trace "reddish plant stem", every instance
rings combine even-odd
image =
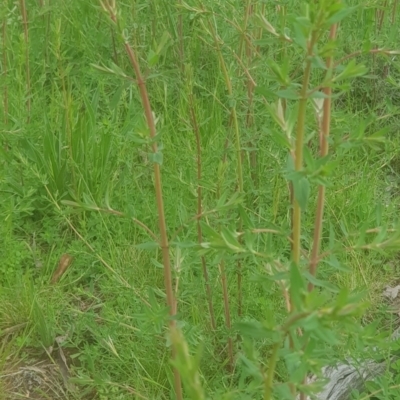
[[[114,57],[114,62],[117,66],[119,64],[118,57],[118,53],[117,53],[115,37],[114,31],[112,27],[110,27],[112,42],[113,51]]]
[[[296,138],[295,142],[294,157],[295,170],[298,172],[303,170],[303,162],[304,140],[306,116],[307,96],[307,91],[310,80],[312,67],[311,58],[314,51],[314,46],[318,39],[318,32],[314,30],[308,43],[307,54],[307,58],[302,86],[300,93],[300,97],[297,121]],[[291,254],[292,254],[292,261],[299,267],[302,249],[301,248],[301,223],[302,211],[293,190],[293,200],[292,229],[292,238],[293,242]],[[290,384],[290,389],[293,396],[296,396],[296,388],[294,384]],[[294,347],[294,343],[293,338],[289,335],[289,345],[292,350]],[[295,311],[295,307],[291,297],[290,300],[290,312]],[[300,393],[300,400],[305,400],[302,393]]]
[[[298,172],[303,169],[303,156],[304,136],[306,116],[307,95],[307,91],[311,74],[312,65],[310,60],[317,37],[316,33],[314,33],[311,38],[308,45],[308,53],[309,59],[306,63],[302,87],[301,89],[300,96],[298,115],[296,137],[294,153],[295,169]],[[295,264],[299,265],[301,252],[301,246],[300,242],[301,234],[301,209],[299,204],[294,195],[293,198],[293,244],[292,259]]]
[[[164,269],[164,279],[168,305],[171,318],[169,324],[172,331],[176,326],[176,322],[174,318],[176,314],[175,303],[175,297],[173,292],[172,277],[169,249],[169,245],[165,218],[160,167],[158,163],[154,163],[154,168],[155,188],[159,221],[160,239]],[[146,86],[141,73],[140,68],[133,51],[127,42],[125,48],[128,54],[131,63],[134,69],[145,113],[146,119],[149,129],[151,138],[154,139],[156,135],[156,129]],[[177,399],[182,399],[182,391],[180,374],[176,368],[174,368],[175,391]],[[153,139],[152,147],[153,153],[157,153],[158,149],[157,144]],[[174,360],[176,357],[176,350],[173,346],[172,355]]]
[[[319,257],[320,245],[322,232],[325,196],[325,186],[320,184],[318,192],[317,206],[314,229],[313,244],[309,268],[311,276],[316,276],[317,266],[320,259]],[[331,111],[331,99],[332,91],[330,87],[327,87],[322,90],[326,96],[324,99],[322,121],[320,124],[320,136],[319,140],[320,144],[320,156],[323,157],[327,156],[329,151],[329,144],[328,139],[330,131]],[[329,41],[334,41],[336,37],[338,24],[335,24],[331,26],[329,37]],[[331,74],[333,69],[333,57],[331,56],[326,59],[327,74]],[[300,400],[306,400],[307,396],[304,392],[300,392]],[[308,288],[310,292],[314,289],[314,285],[309,281]],[[307,382],[307,375],[303,382],[304,386]]]
[[[154,182],[156,197],[158,214],[160,237],[160,245],[162,252],[164,271],[164,281],[168,306],[170,315],[169,324],[170,331],[174,331],[176,327],[176,322],[175,318],[177,310],[175,297],[173,289],[172,276],[172,272],[169,249],[169,244],[165,216],[161,177],[160,165],[154,161],[153,165],[155,182]],[[158,153],[158,148],[156,141],[156,128],[146,84],[143,78],[138,61],[134,52],[129,43],[125,40],[124,46],[131,64],[134,70],[147,123],[152,141],[152,147],[153,153]],[[183,398],[181,379],[178,369],[174,366],[174,383],[175,393],[177,400],[182,400]],[[110,4],[106,2],[101,2],[105,10],[109,12],[110,17],[115,24],[117,22],[116,15],[115,4]],[[172,345],[172,359],[176,360],[177,351],[176,346]]]
[[[248,77],[247,82],[247,95],[248,101],[246,117],[246,126],[249,130],[254,124],[254,118],[253,99],[254,89],[255,87],[254,80]],[[249,147],[253,149],[249,153],[250,159],[251,177],[254,185],[256,186],[258,180],[257,171],[257,156],[256,143],[254,138],[250,140]],[[254,38],[253,34],[249,34],[249,40],[245,44],[247,63],[247,68],[248,70],[251,66],[253,58],[253,51],[252,42]],[[246,10],[247,19],[253,15],[254,9],[254,5],[249,2],[248,5],[247,12]]]
[[[243,179],[242,156],[239,125],[236,106],[233,102],[230,116],[235,135],[235,143],[237,158],[237,190],[239,193],[243,193]],[[220,62],[220,66],[224,77],[227,90],[229,97],[233,98],[233,88],[231,79],[229,75],[228,69],[223,56],[220,43],[221,41],[213,24],[208,20],[209,31],[214,40],[214,44],[218,54]],[[237,285],[238,307],[238,315],[240,316],[242,312],[242,270],[240,260],[237,261]],[[239,216],[239,230],[242,230],[242,218]],[[228,139],[225,144],[228,145]]]
[[[30,75],[29,52],[29,42],[28,25],[28,21],[26,7],[25,0],[20,0],[20,6],[23,24],[24,30],[25,52],[26,77],[27,95],[27,99],[26,103],[27,109],[27,122],[29,123],[30,119],[31,101],[31,90]]]
[[[343,61],[345,61],[350,58],[355,57],[359,55],[365,54],[367,53],[361,50],[360,50],[347,55],[336,61],[333,67],[335,68],[340,65]],[[372,49],[368,51],[370,52],[369,53],[373,55],[378,54],[376,53],[390,54],[390,50],[380,49]]]
[[[222,260],[219,267],[221,275],[221,283],[223,291],[224,308],[225,324],[228,331],[232,330],[231,329],[231,319],[230,312],[229,295],[225,267],[225,262]],[[231,371],[233,371],[234,362],[233,349],[233,341],[231,335],[229,334],[227,343],[228,347],[229,369]]]
[[[383,9],[381,10],[379,10],[378,29],[378,34],[381,31],[383,24],[385,13],[388,1],[386,0],[385,0],[383,5]]]
[[[223,296],[224,306],[224,313],[225,325],[228,331],[227,347],[228,353],[229,370],[233,371],[234,364],[233,347],[233,342],[232,338],[230,334],[231,326],[231,316],[229,298],[229,294],[227,282],[227,276],[225,268],[225,262],[223,259],[219,265],[219,267],[221,278],[221,283]],[[218,182],[216,194],[217,198],[220,198],[221,182],[222,177]]]
[[[391,21],[392,25],[395,23],[396,15],[397,10],[398,0],[394,0],[393,4],[392,13]]]
[[[322,231],[324,208],[325,198],[325,186],[320,184],[318,194],[317,207],[314,230],[313,246],[311,255],[310,266],[310,274],[314,277],[316,274],[319,257],[319,253]],[[326,96],[323,103],[323,113],[320,134],[320,156],[323,157],[327,156],[329,151],[329,144],[328,139],[330,132],[331,110],[331,98],[332,90],[330,86],[322,89]],[[335,40],[337,32],[337,24],[333,24],[331,28],[329,38],[331,41]],[[326,65],[328,73],[332,71],[333,65],[333,57],[328,57],[326,61]],[[312,292],[314,285],[309,281],[308,289]]]
[[[5,16],[3,22],[2,26],[3,48],[3,67],[4,83],[5,81],[4,88],[4,96],[3,100],[4,114],[4,125],[7,126],[8,124],[8,86],[7,81],[8,67],[7,62],[8,64],[7,55],[7,43],[6,18]]]
[[[202,213],[202,189],[201,185],[202,173],[201,145],[200,132],[194,107],[193,95],[190,92],[189,97],[189,103],[192,125],[195,135],[196,139],[197,153],[197,179],[198,183],[197,190],[197,215],[200,215],[197,219],[197,225],[198,243],[201,244],[203,236],[202,235],[202,230],[200,222]],[[215,315],[214,312],[211,286],[209,280],[208,271],[205,258],[204,256],[201,256],[201,260],[203,275],[205,283],[209,311],[212,330],[216,329]]]
[[[182,75],[185,71],[184,48],[183,25],[183,21],[182,8],[182,0],[179,0],[178,3],[180,7],[179,8],[178,22],[177,26],[178,38],[178,45],[179,63]]]

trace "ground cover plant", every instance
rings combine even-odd
[[[399,395],[397,343],[387,340],[398,325],[395,313],[388,313],[380,293],[398,280],[397,258],[400,241],[398,226],[399,25],[397,0],[322,1],[150,1],[84,0],[28,2],[1,1],[1,85],[0,264],[0,398],[75,399],[307,399],[323,387],[321,368],[347,360],[387,360],[386,372],[352,394],[354,399],[396,399]],[[306,379],[313,374],[321,378],[311,383]]]

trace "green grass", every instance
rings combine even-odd
[[[25,44],[19,10],[8,0],[0,16],[7,23],[1,49],[7,61],[7,77],[4,64],[0,90],[8,89],[8,115],[1,103],[0,136],[3,142],[0,165],[0,334],[4,345],[0,346],[4,400],[14,398],[4,377],[17,370],[19,361],[28,364],[55,358],[55,339],[67,335],[63,346],[72,379],[79,389],[64,395],[71,399],[174,399],[169,337],[166,330],[167,312],[165,301],[162,255],[145,231],[131,220],[135,217],[157,234],[158,222],[150,146],[146,142],[148,131],[136,84],[120,75],[134,76],[116,29],[96,2],[86,0],[54,1],[45,6],[26,4],[29,22],[29,43]],[[138,51],[163,147],[162,177],[167,226],[170,238],[178,232],[169,249],[177,283],[178,323],[192,355],[201,349],[198,373],[205,392],[213,399],[261,399],[260,372],[255,365],[267,365],[271,350],[270,338],[244,339],[235,341],[235,371],[227,369],[226,340],[238,332],[225,329],[219,265],[222,257],[226,263],[232,322],[266,320],[272,313],[277,325],[287,317],[281,289],[266,277],[266,271],[276,260],[286,267],[290,259],[290,207],[286,176],[288,153],[276,133],[277,128],[265,106],[262,89],[267,90],[267,97],[281,88],[267,63],[273,58],[279,65],[288,56],[290,71],[297,83],[301,82],[303,52],[297,47],[272,40],[266,31],[260,44],[260,57],[252,61],[249,70],[260,88],[254,96],[255,125],[245,129],[247,107],[246,74],[232,52],[237,52],[241,34],[228,21],[243,26],[243,2],[203,2],[205,9],[214,10],[222,52],[232,82],[234,99],[229,98],[212,36],[200,25],[197,1],[189,2],[192,10],[176,8],[170,1],[118,3],[131,45]],[[355,248],[360,231],[383,226],[396,230],[398,203],[398,90],[399,68],[394,57],[363,55],[356,58],[370,69],[367,77],[353,78],[347,91],[334,100],[331,130],[332,159],[337,161],[328,183],[321,251],[342,246],[344,250],[337,255],[339,265],[347,266],[347,273],[337,269],[330,258],[321,263],[317,278],[361,294],[371,305],[359,322],[382,318],[380,307],[382,288],[399,277],[389,266],[396,261],[396,249],[377,251]],[[225,208],[220,206],[234,197],[237,184],[237,163],[234,133],[229,124],[229,110],[235,103],[243,149],[256,137],[258,180],[252,181],[249,152],[243,151],[244,196],[240,201],[253,228],[281,228],[283,235],[261,234],[251,236],[254,250],[269,256],[264,260],[247,253],[242,257],[243,279],[243,316],[237,317],[236,255],[222,250],[206,254],[218,330],[211,331],[196,230],[197,197],[196,142],[190,118],[189,93],[195,96],[195,109],[201,132],[203,211],[216,210],[202,219],[215,230],[222,226],[234,231],[238,228],[237,203]],[[377,3],[367,9],[360,7],[341,23],[338,40],[339,56],[347,55],[368,45],[395,49],[399,28],[397,15],[392,25],[388,8],[380,33],[373,28]],[[311,251],[317,188],[312,182],[309,203],[303,216],[302,247],[306,253]],[[193,87],[181,76],[175,28],[178,12],[182,12],[184,23],[185,62],[193,68]],[[55,286],[49,282],[62,254],[71,254],[75,261]],[[311,154],[317,154],[316,123],[310,101],[307,108],[306,137],[311,136]],[[371,148],[359,132],[364,120],[367,135],[386,128],[386,142]],[[31,116],[27,123],[25,53],[28,44],[31,85]],[[170,36],[155,66],[147,71],[150,51],[156,52],[164,31]],[[340,358],[357,348],[354,337],[347,346],[326,346]],[[291,370],[280,360],[275,375],[276,383],[287,381]],[[267,19],[278,28],[284,22],[274,6],[267,5]],[[124,217],[89,210],[95,206],[121,211]],[[288,2],[289,16],[300,15],[299,2]],[[111,67],[113,62],[119,65],[112,74],[102,73],[92,65]],[[312,76],[312,85],[319,84],[323,75],[318,70]],[[380,72],[387,66],[392,83]],[[344,136],[352,136],[347,149],[342,142]],[[70,207],[64,201],[79,203],[83,207]],[[212,240],[204,229],[204,242]]]

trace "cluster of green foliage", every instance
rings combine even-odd
[[[63,346],[76,388],[64,396],[73,399],[179,399],[176,376],[182,378],[184,397],[192,399],[291,399],[317,392],[323,382],[306,385],[303,379],[347,358],[390,360],[397,343],[387,341],[395,325],[381,305],[381,288],[396,279],[395,259],[400,240],[397,222],[399,87],[397,1],[370,0],[266,1],[163,0],[124,2],[77,0],[14,4],[4,0],[0,13],[2,32],[0,203],[0,336],[0,364],[5,372],[21,363],[48,357],[57,337],[68,335]],[[386,373],[367,385],[364,393],[354,393],[354,400],[399,398],[398,364],[388,365]],[[171,307],[164,281],[165,255],[160,245],[160,206],[153,167],[161,168],[163,199],[176,306]],[[153,137],[143,103],[142,82],[128,53],[133,50],[144,77],[157,133]],[[323,103],[331,97],[329,153],[320,155]],[[75,260],[56,285],[49,284],[60,257],[67,252]],[[323,219],[316,218],[320,187],[325,190]],[[316,241],[318,270],[315,276],[309,266]],[[328,39],[331,26],[337,26],[337,37]],[[322,223],[321,236],[315,235],[317,221]]]

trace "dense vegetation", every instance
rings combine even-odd
[[[400,28],[396,0],[244,1],[108,1],[82,0],[29,2],[4,0],[1,6],[1,63],[0,258],[0,358],[1,372],[0,398],[81,399],[291,399],[317,390],[319,384],[305,385],[304,377],[345,359],[389,359],[394,349],[386,340],[397,325],[380,298],[384,286],[397,280],[398,207],[400,72],[398,57]],[[400,393],[395,364],[353,398],[397,399]],[[26,371],[36,375],[36,383],[27,385]]]

